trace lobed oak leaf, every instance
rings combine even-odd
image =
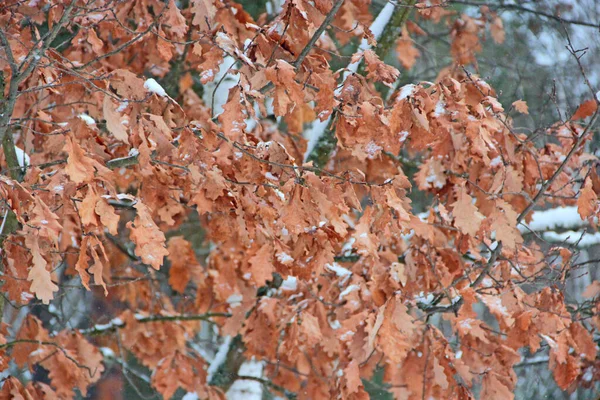
[[[344,376],[346,385],[346,389],[348,394],[357,393],[362,385],[362,380],[361,382],[359,364],[356,360],[352,360],[344,370]]]
[[[400,73],[397,69],[384,63],[384,62],[380,60],[376,53],[372,50],[369,49],[364,51],[364,55],[366,67],[366,70],[368,73],[367,77],[383,83],[388,87],[392,87],[393,84],[397,79]]]
[[[79,256],[75,268],[81,278],[83,286],[88,290],[90,290],[89,284],[88,263],[90,259],[88,252],[92,255],[93,264],[89,267],[89,271],[94,277],[94,283],[103,287],[104,289],[105,296],[109,294],[105,283],[103,279],[103,263],[101,260],[101,255],[105,263],[109,261],[102,243],[99,239],[91,235],[85,235],[82,240]],[[99,248],[100,252],[96,249],[97,246]]]
[[[588,118],[596,112],[598,105],[596,101],[592,99],[586,101],[581,104],[571,118],[571,120],[575,120]]]
[[[152,376],[152,386],[162,395],[164,399],[171,399],[179,387],[185,389],[185,391],[192,392],[196,391],[200,384],[205,384],[207,375],[205,363],[199,359],[193,358],[178,351],[176,351],[173,355],[169,355],[161,360]]]
[[[94,29],[88,29],[87,32],[87,41],[91,44],[93,52],[97,55],[101,55],[104,44],[97,35]]]
[[[218,118],[222,126],[223,131],[226,136],[234,140],[238,140],[243,134],[246,128],[245,117],[247,113],[244,107],[241,91],[239,86],[236,86],[230,90],[227,102],[223,107],[223,111]]]
[[[66,143],[64,149],[68,154],[67,163],[65,170],[71,179],[76,183],[89,182],[93,180],[95,171],[92,160],[85,155],[83,150],[75,140],[71,136],[67,136]]]
[[[491,96],[487,96],[482,99],[482,103],[487,105],[491,107],[491,108],[494,113],[500,113],[504,111],[504,109],[499,101],[495,98]]]
[[[490,31],[493,39],[495,43],[500,44],[504,43],[505,37],[505,33],[502,20],[500,17],[497,16],[493,18],[493,19],[490,26]]]
[[[193,15],[192,24],[201,28],[201,30],[209,30],[217,11],[213,0],[192,0],[191,5],[192,13]]]
[[[594,298],[600,295],[600,281],[595,281],[588,285],[582,294],[583,298]]]
[[[32,283],[30,289],[33,294],[45,304],[48,304],[54,298],[53,293],[58,291],[58,287],[52,280],[50,272],[47,269],[47,262],[41,253],[39,242],[39,237],[33,232],[29,232],[25,239],[26,246],[30,249],[32,256],[32,266],[26,279]]]
[[[123,122],[127,120],[122,120],[121,115],[114,106],[112,99],[108,96],[105,96],[103,103],[103,115],[106,122],[106,127],[109,132],[113,134],[115,138],[125,143],[128,143],[128,135],[127,130]]]
[[[148,207],[144,204],[138,201],[134,206],[137,212],[134,222],[128,222],[127,226],[131,231],[130,238],[136,244],[135,253],[146,264],[150,265],[157,270],[162,266],[164,257],[170,255],[165,246],[165,238],[164,234],[155,223]]]
[[[529,114],[528,106],[526,102],[522,100],[518,100],[514,102],[513,101],[512,105],[519,113],[524,114]]]
[[[59,222],[59,218],[55,213],[51,211],[48,205],[39,197],[35,197],[33,209],[31,211],[30,218],[27,225],[35,227],[37,231],[37,235],[41,238],[47,239],[56,244],[59,236],[62,232],[63,228]]]
[[[125,69],[118,69],[112,72],[110,80],[110,84],[116,91],[119,96],[125,99],[142,100],[146,97],[146,90],[144,86],[145,81],[141,79],[135,74]]]
[[[480,213],[478,208],[473,203],[473,198],[469,195],[464,187],[461,187],[458,191],[457,201],[453,203],[453,209],[452,213],[454,217],[454,225],[463,233],[475,237],[485,217]]]
[[[289,113],[297,106],[301,105],[304,101],[304,95],[302,85],[295,81],[296,73],[295,68],[290,64],[283,60],[277,60],[276,64],[266,70],[266,78],[275,84],[274,107],[275,114],[278,116],[283,116]]]
[[[120,216],[115,212],[113,207],[108,203],[107,199],[100,197],[96,202],[94,209],[95,213],[100,217],[100,221],[109,232],[110,234],[114,235],[118,235],[118,227]]]
[[[583,187],[580,192],[580,195],[577,200],[577,211],[583,221],[595,215],[598,210],[598,197],[596,193],[593,188],[592,181],[589,177],[585,179]]]
[[[181,293],[183,293],[192,276],[192,270],[195,269],[201,268],[196,259],[192,245],[189,241],[185,240],[183,236],[177,236],[169,239],[167,249],[170,255],[169,258],[171,265],[169,272],[169,283],[173,289]]]
[[[266,284],[266,282],[272,279],[272,273],[275,272],[275,268],[273,264],[273,248],[268,242],[259,248],[253,256],[249,258],[248,263],[250,264],[251,280],[258,286],[262,286]]]
[[[488,400],[510,400],[514,399],[514,395],[509,387],[501,380],[496,372],[490,371],[484,375],[482,382],[481,398]]]
[[[402,33],[400,37],[396,46],[396,52],[398,59],[402,65],[406,70],[410,70],[415,64],[417,59],[421,56],[421,52],[415,47],[412,39],[410,38],[406,24],[402,27]]]
[[[185,34],[188,30],[186,19],[178,8],[174,0],[169,0],[167,9],[164,13],[164,19],[169,30],[175,35],[180,38],[183,38]]]

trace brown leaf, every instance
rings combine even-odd
[[[504,43],[505,37],[505,33],[502,20],[500,17],[496,16],[492,21],[490,27],[491,34],[493,39],[495,43],[500,44]]]
[[[32,266],[29,272],[27,280],[32,282],[30,289],[44,304],[48,304],[54,298],[53,293],[58,291],[58,286],[52,281],[50,272],[47,269],[47,262],[42,255],[39,243],[39,238],[34,232],[30,232],[26,237],[25,242],[32,254]]]
[[[597,101],[593,100],[588,100],[582,103],[578,108],[571,118],[573,120],[584,119],[592,115],[596,112],[597,108]]]
[[[364,52],[364,56],[366,65],[366,70],[368,73],[367,77],[374,80],[379,81],[390,87],[392,87],[393,84],[397,79],[400,73],[397,69],[382,62],[374,51],[369,49]]]
[[[108,96],[105,96],[103,103],[103,115],[106,121],[106,129],[116,137],[119,140],[125,143],[128,143],[128,135],[127,130],[123,124],[124,119],[121,118],[121,115],[114,106],[112,99]]]
[[[87,157],[82,149],[76,141],[71,136],[67,136],[66,143],[64,149],[68,154],[67,163],[65,170],[72,180],[77,183],[89,182],[93,180],[95,171],[91,159]]]
[[[513,101],[512,105],[519,113],[524,114],[529,114],[528,107],[527,103],[525,101],[521,100],[518,100],[514,102]]]
[[[164,257],[170,255],[165,246],[165,238],[164,234],[157,226],[152,218],[149,208],[144,204],[139,201],[134,206],[137,212],[134,222],[128,222],[127,226],[131,231],[130,238],[136,244],[135,253],[146,264],[150,265],[157,270],[162,266]]]
[[[480,227],[484,217],[473,203],[473,199],[469,195],[464,187],[461,187],[458,192],[458,196],[457,200],[453,205],[454,225],[462,231],[465,234],[475,237]]]
[[[580,195],[577,201],[578,212],[582,220],[584,220],[595,215],[598,209],[598,197],[593,188],[592,181],[588,176],[585,180],[584,185],[580,192]]]

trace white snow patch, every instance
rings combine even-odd
[[[229,351],[230,344],[232,339],[230,335],[223,338],[223,341],[216,353],[207,370],[207,382],[210,382],[215,372],[217,372],[218,368],[225,362],[227,355]]]
[[[414,93],[416,87],[417,86],[413,84],[409,84],[402,87],[396,101],[398,102],[403,100]]]
[[[226,302],[233,308],[237,307],[237,306],[241,305],[241,301],[243,300],[243,296],[242,295],[238,293],[234,293],[227,298]]]
[[[431,304],[435,298],[435,296],[431,293],[425,295],[424,292],[420,292],[419,295],[415,296],[415,300],[419,303],[427,305]]]
[[[409,134],[409,132],[407,131],[403,131],[399,132],[399,140],[401,143],[405,141]]]
[[[496,156],[495,158],[491,160],[490,165],[493,169],[494,168],[498,167],[503,164],[502,158],[500,156]]]
[[[519,230],[522,232],[527,232],[530,230],[537,231],[555,230],[559,228],[566,229],[578,228],[587,225],[587,221],[582,220],[577,210],[577,206],[569,206],[567,207],[560,207],[539,211],[535,211],[532,216],[532,221],[526,226],[530,229],[528,230],[525,226],[519,226]]]
[[[327,264],[324,266],[333,272],[339,277],[349,277],[352,273],[352,272],[336,263],[336,262],[331,263],[333,264]]]
[[[360,286],[355,284],[353,285],[349,285],[345,290],[340,293],[339,298],[340,301],[347,295],[356,290],[360,289]]]
[[[24,169],[29,165],[30,165],[30,158],[28,154],[22,149],[16,146],[14,146],[18,163],[21,168]]]
[[[84,113],[83,113],[78,116],[78,117],[84,121],[88,126],[91,126],[96,124],[96,122],[93,118],[88,115]]]
[[[569,231],[561,232],[559,233],[551,231],[545,232],[542,235],[544,239],[550,242],[554,242],[563,243],[571,245],[577,244],[577,247],[582,248],[589,247],[600,243],[600,232],[591,233],[581,232],[576,232],[571,230]]]
[[[287,265],[293,262],[294,262],[294,258],[285,252],[281,252],[276,255],[278,261],[282,264]]]
[[[166,91],[164,89],[155,79],[151,78],[150,78],[145,81],[144,86],[145,89],[152,93],[154,93],[161,97],[166,97],[167,95]]]
[[[377,144],[372,140],[366,145],[365,149],[365,153],[366,152],[369,159],[374,159],[380,152],[383,148]]]
[[[280,288],[284,291],[296,291],[298,286],[298,284],[297,277],[293,276],[288,276],[283,282]]]

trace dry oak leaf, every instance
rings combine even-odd
[[[382,82],[387,86],[391,87],[401,73],[397,69],[391,66],[387,65],[382,61],[379,58],[376,53],[372,50],[368,49],[369,50],[365,50],[364,55],[366,66],[366,70],[368,73],[367,78]]]
[[[594,298],[600,295],[600,281],[595,281],[588,285],[587,287],[584,291],[582,295],[585,298]]]
[[[484,217],[479,211],[477,207],[473,204],[473,200],[464,187],[459,188],[457,201],[453,205],[454,224],[462,233],[467,234],[473,237],[476,235],[480,227]]]
[[[200,265],[196,259],[191,243],[184,239],[183,236],[177,236],[169,239],[167,248],[170,254],[169,259],[171,262],[171,266],[169,272],[169,283],[174,290],[183,293],[191,278],[193,269],[199,269]]]
[[[513,101],[512,105],[516,111],[517,110],[519,113],[524,114],[529,114],[528,107],[527,103],[525,101],[521,100],[518,100],[514,102]]]
[[[94,283],[103,287],[105,296],[109,293],[103,278],[103,264],[100,258],[102,256],[106,264],[109,261],[102,242],[94,236],[90,235],[83,236],[80,252],[75,268],[78,272],[81,278],[83,286],[90,291],[89,282],[89,275],[87,271],[89,258],[87,251],[89,250],[92,255],[93,262],[88,271],[94,275]],[[100,252],[95,248],[98,247]]]
[[[505,37],[505,33],[503,25],[501,18],[496,16],[492,21],[490,27],[490,31],[493,39],[495,43],[500,44],[504,43]]]
[[[165,246],[165,238],[164,234],[158,227],[153,220],[149,208],[139,201],[134,207],[138,211],[134,222],[128,222],[127,226],[131,231],[130,238],[136,244],[135,253],[146,264],[150,265],[157,270],[162,266],[164,257],[170,255]]]
[[[359,364],[356,360],[352,360],[344,370],[344,377],[345,377],[347,393],[350,394],[357,392],[362,385],[362,380],[361,382],[360,375]]]
[[[410,37],[406,25],[404,25],[402,29],[402,34],[397,44],[396,49],[397,57],[400,62],[405,69],[409,70],[413,67],[416,62],[416,59],[421,56],[421,52],[414,46],[413,41]]]
[[[593,188],[592,182],[590,178],[586,178],[586,179],[577,202],[577,209],[582,221],[592,216],[594,216],[598,208],[598,204],[597,203],[598,197]]]
[[[72,137],[68,136],[64,149],[68,153],[67,164],[65,170],[71,179],[76,183],[81,183],[93,180],[95,171],[92,160],[84,154],[83,150],[76,141],[74,141]]]
[[[164,14],[166,25],[168,25],[171,32],[179,38],[183,38],[188,29],[186,22],[186,18],[182,15],[180,10],[178,9],[174,0],[169,0],[168,7]]]
[[[283,60],[277,60],[276,64],[266,70],[266,78],[275,84],[275,92],[273,105],[276,116],[282,116],[293,110],[296,105],[302,104],[304,100],[304,96],[301,84],[297,83],[295,79],[296,72],[293,66]]]
[[[117,108],[114,106],[113,102],[109,96],[105,96],[103,103],[103,115],[106,121],[106,127],[109,132],[117,139],[125,143],[128,143],[128,135],[127,130],[122,120],[121,115]]]
[[[177,350],[173,355],[169,355],[161,360],[152,376],[152,386],[162,395],[164,399],[171,399],[179,387],[184,389],[189,392],[195,391],[198,383],[204,384],[206,381],[207,373],[205,368],[205,364],[202,360],[193,358],[183,354]]]
[[[593,100],[588,100],[582,103],[571,118],[571,120],[584,119],[592,115],[596,112],[597,108],[597,103],[596,101],[592,99]]]
[[[53,298],[53,293],[58,291],[58,286],[51,280],[51,273],[46,268],[47,262],[42,255],[39,243],[39,236],[34,232],[27,232],[25,240],[25,244],[31,251],[33,264],[29,272],[27,280],[32,282],[30,289],[44,304],[48,304]]]
[[[210,29],[210,24],[211,26],[218,9],[215,6],[213,0],[192,0],[191,9],[192,9],[193,17],[192,24],[196,26],[201,27],[201,29]]]
[[[275,268],[273,264],[273,248],[269,243],[265,243],[249,260],[251,276],[252,282],[259,286],[263,286],[267,281],[272,279],[272,273],[275,272]]]

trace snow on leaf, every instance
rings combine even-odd
[[[148,90],[150,92],[156,94],[161,97],[166,97],[167,95],[166,91],[164,89],[155,79],[151,78],[148,78],[144,83],[144,88]]]

